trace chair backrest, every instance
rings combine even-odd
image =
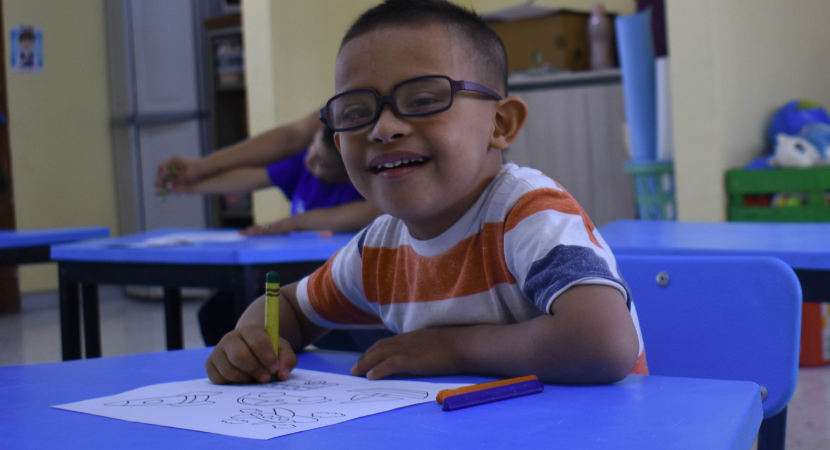
[[[649,371],[653,375],[679,376],[752,381],[766,388],[769,394],[763,404],[765,418],[771,417],[786,407],[795,390],[798,370],[802,300],[800,284],[793,270],[779,259],[768,257],[682,256],[617,256],[618,266],[631,291],[641,327]]]

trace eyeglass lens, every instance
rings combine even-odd
[[[414,80],[398,85],[393,93],[397,112],[405,116],[427,114],[447,108],[452,100],[452,87],[448,79],[436,77]],[[338,129],[357,127],[372,122],[377,112],[378,102],[375,93],[367,91],[359,91],[336,98],[329,104],[329,117],[333,119],[333,128]]]

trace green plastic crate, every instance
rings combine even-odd
[[[638,218],[642,220],[676,220],[676,205],[673,168],[673,162],[643,162],[627,161],[624,167],[626,172],[632,174],[634,180]]]
[[[733,221],[796,222],[830,222],[830,205],[828,205],[828,192],[830,192],[830,166],[805,168],[788,168],[761,170],[732,169],[726,172],[726,186],[729,197],[728,220]],[[743,204],[744,197],[748,195],[766,195],[780,193],[801,193],[806,195],[806,204],[802,206],[764,207],[748,207]]]

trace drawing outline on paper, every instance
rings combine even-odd
[[[324,396],[305,396],[289,395],[284,392],[253,392],[238,398],[237,402],[241,404],[256,406],[269,406],[293,404],[300,404],[323,403],[332,401]]]
[[[347,391],[358,393],[353,395],[349,401],[340,402],[344,404],[349,403],[381,402],[386,401],[393,401],[409,399],[424,399],[429,396],[429,392],[418,390],[394,388],[368,388],[364,389],[352,389]]]
[[[56,408],[134,422],[262,440],[332,425],[362,417],[430,401],[440,389],[459,388],[458,384],[397,380],[371,380],[361,377],[294,368],[290,380],[264,384],[216,385],[206,378],[155,384],[112,395],[56,406]]]
[[[223,422],[229,424],[271,425],[274,428],[295,428],[299,424],[317,423],[320,419],[330,418],[345,417],[345,414],[328,412],[314,412],[307,416],[297,415],[294,411],[283,408],[272,408],[273,413],[254,408],[240,409],[241,414],[233,416],[228,419],[224,419]]]
[[[201,406],[215,403],[215,401],[210,400],[211,396],[216,396],[222,394],[222,392],[190,392],[171,396],[146,398],[105,403],[104,406],[161,406],[163,405],[180,407],[185,406]]]
[[[299,378],[293,378],[285,381],[280,381],[264,384],[263,387],[267,387],[272,389],[290,391],[296,391],[300,392],[338,386],[338,383],[334,383],[323,380],[311,380]]]

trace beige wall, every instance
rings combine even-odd
[[[113,233],[117,232],[117,221],[110,139],[104,7],[103,0],[66,1],[62,0],[4,0],[3,7],[11,147],[17,228],[22,230],[47,228],[89,226],[109,226]],[[41,26],[44,38],[44,70],[38,74],[23,74],[11,72],[9,65],[9,34],[11,27],[19,24]],[[21,287],[24,292],[57,288],[57,275],[54,264],[20,267]]]
[[[248,92],[249,116],[252,134],[261,132],[271,127],[297,119],[320,107],[334,92],[334,64],[340,40],[348,28],[361,12],[380,2],[376,0],[354,0],[344,1],[322,0],[245,0],[243,11],[246,59],[246,80]],[[257,192],[255,196],[255,218],[258,223],[270,221],[289,215],[287,203],[279,191],[274,188]],[[460,4],[471,6],[481,13],[525,2],[514,0],[457,0]],[[587,10],[595,0],[539,0],[534,4],[542,6]],[[635,0],[607,0],[608,11],[630,14],[635,8]]]
[[[727,200],[723,180],[726,169],[742,166],[763,152],[765,126],[775,110],[791,99],[808,98],[830,108],[830,59],[826,47],[830,40],[830,0],[667,0],[667,23],[671,61],[672,108],[676,159],[675,165],[679,216],[681,220],[710,221],[725,221]]]

